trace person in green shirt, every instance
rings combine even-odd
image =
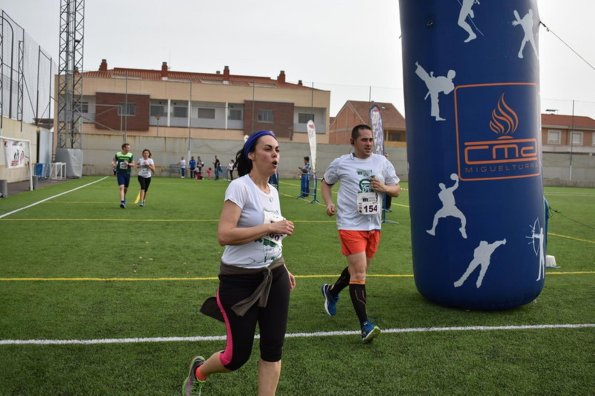
[[[120,151],[116,153],[112,161],[112,165],[115,170],[120,196],[120,208],[126,208],[126,195],[130,180],[131,170],[134,166],[133,155],[130,151],[130,145],[127,143],[123,143]]]

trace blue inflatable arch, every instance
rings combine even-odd
[[[400,0],[409,171],[409,184],[414,277],[419,292],[428,299],[440,304],[470,309],[507,309],[528,303],[538,296],[544,285],[545,227],[541,162],[538,35],[539,21],[536,0],[518,0],[479,1],[472,0],[432,1]]]

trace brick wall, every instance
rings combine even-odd
[[[248,135],[255,131],[262,130],[273,130],[277,136],[281,138],[292,138],[293,128],[293,122],[294,104],[292,103],[257,101],[244,101],[244,132]],[[257,117],[259,110],[271,110],[273,114],[273,122],[258,122]]]
[[[353,127],[359,124],[364,123],[359,116],[357,116],[354,112],[343,109],[335,118],[333,125],[331,125],[329,132],[329,143],[334,144],[350,144],[351,132]]]
[[[149,120],[150,98],[148,95],[108,93],[96,92],[96,113],[95,120],[97,129],[106,129],[119,130],[122,123],[122,130],[135,131],[149,131]],[[136,110],[135,116],[121,117],[118,114],[118,110],[117,105],[126,103],[126,97],[128,102],[135,104]]]

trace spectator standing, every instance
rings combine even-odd
[[[279,175],[277,170],[269,179],[269,183],[274,186],[275,186],[276,189],[279,190]]]
[[[197,162],[196,167],[197,165],[197,170],[196,179],[198,180],[202,180],[203,177],[202,172],[204,165],[205,165],[200,156],[199,157],[198,155],[196,163]]]
[[[180,164],[180,172],[181,178],[185,178],[186,165],[186,161],[184,157],[181,157]]]
[[[385,197],[384,203],[384,207],[383,209],[388,212],[392,212],[392,208],[391,210],[392,204],[392,196],[388,194],[385,194],[384,199]],[[389,159],[389,154],[390,153],[386,152],[384,154],[387,159]]]
[[[299,198],[303,198],[308,197],[310,192],[309,189],[309,178],[311,170],[310,160],[309,156],[304,156],[304,165],[298,168],[301,172],[301,189],[300,193]]]
[[[191,156],[191,158],[188,165],[189,165],[190,173],[190,178],[193,179],[195,178],[196,160],[195,161],[194,156]]]
[[[214,167],[213,167],[215,175],[215,180],[218,180],[221,174],[221,163],[217,156],[218,155],[215,155],[215,159],[213,163]]]
[[[233,179],[233,173],[235,166],[235,161],[232,159],[231,159],[228,165],[228,169],[229,179],[231,182]]]

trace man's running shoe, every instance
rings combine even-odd
[[[197,395],[201,396],[201,391],[205,381],[201,381],[196,378],[196,369],[202,365],[206,360],[201,356],[195,356],[192,360],[189,370],[189,375],[185,380],[183,384],[182,393],[185,396]]]
[[[362,327],[361,334],[363,343],[369,343],[381,333],[381,331],[379,327],[373,323],[369,321],[365,321]]]
[[[333,296],[330,292],[331,285],[327,284],[322,284],[321,291],[325,299],[324,306],[326,313],[330,316],[336,316],[336,304],[339,300],[339,296]]]
[[[126,203],[125,201],[121,201],[120,204],[120,208],[126,208]]]

